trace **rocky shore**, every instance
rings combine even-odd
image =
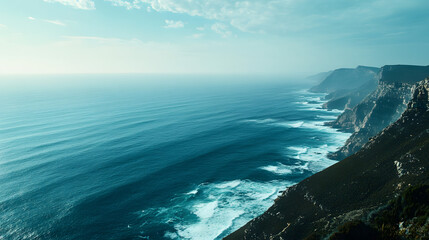
[[[361,102],[351,109],[347,109],[334,121],[328,125],[341,130],[353,133],[342,148],[328,156],[332,159],[340,160],[356,152],[372,137],[399,118],[406,108],[407,104],[412,96],[416,83],[424,79],[429,75],[429,66],[388,65],[381,68],[379,75],[378,85],[375,91],[364,98]]]
[[[429,67],[399,65],[383,67],[378,74],[379,78],[377,88],[354,107],[346,110],[331,126],[347,131],[354,132],[344,147],[330,156],[340,159],[346,157],[345,159],[326,169],[285,190],[275,201],[274,205],[263,214],[224,239],[389,239],[426,239],[424,232],[429,226],[429,203],[424,202],[426,191],[424,185],[429,183],[429,79],[421,81],[429,75]],[[405,214],[410,205],[421,210]],[[332,93],[340,91],[331,88]],[[408,198],[408,202],[401,201]],[[423,203],[418,199],[423,198]],[[357,87],[361,88],[364,84]]]

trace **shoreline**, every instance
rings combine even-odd
[[[215,195],[222,195],[229,191],[242,194],[250,194],[262,196],[258,201],[264,201],[254,205],[252,210],[241,211],[240,208],[235,209],[233,202],[242,202],[233,195],[223,199],[211,200],[203,203],[195,204],[194,214],[200,218],[200,222],[190,225],[184,224],[175,226],[176,232],[166,232],[165,237],[172,239],[185,238],[196,239],[193,238],[200,227],[216,236],[212,239],[222,239],[237,230],[248,222],[264,213],[275,201],[279,197],[289,188],[301,182],[305,178],[296,182],[288,182],[284,180],[277,180],[265,182],[257,182],[247,179],[238,179],[229,181],[201,184],[183,195],[190,197],[200,194],[204,194],[208,191]],[[328,159],[328,153],[337,149],[344,145],[350,134],[341,132],[331,127],[323,125],[330,120],[335,119],[340,115],[342,111],[331,111],[322,108],[323,103],[326,102],[323,98],[326,94],[317,94],[309,92],[306,88],[299,98],[303,100],[309,100],[305,103],[297,104],[295,111],[299,112],[304,111],[313,111],[315,120],[289,121],[279,121],[275,119],[250,119],[243,121],[250,124],[261,124],[320,132],[324,134],[329,134],[331,139],[329,143],[287,147],[288,152],[287,157],[306,162],[305,166],[299,167],[305,170],[311,171],[313,176],[339,161]],[[216,212],[221,201],[228,201],[232,204],[222,210],[228,212],[230,219],[223,222],[224,226],[218,230],[206,227],[211,225],[209,221],[218,214],[223,215],[222,211]],[[291,167],[278,163],[274,162],[258,169],[280,176],[286,176],[292,173]],[[316,95],[318,103],[314,104],[308,103],[313,100]],[[259,209],[257,214],[252,213],[255,209]],[[215,194],[212,189],[218,189]],[[249,186],[259,186],[257,188]],[[214,234],[217,230],[219,234]]]
[[[310,93],[307,88],[295,92],[298,102],[289,102],[293,110],[301,119],[261,118],[250,118],[241,120],[241,123],[257,128],[266,127],[299,133],[307,135],[312,133],[314,137],[307,139],[307,145],[302,143],[295,145],[291,142],[286,144],[282,154],[284,159],[294,159],[295,163],[290,165],[285,162],[276,161],[257,167],[254,171],[267,176],[271,175],[272,180],[264,181],[248,178],[240,178],[217,182],[202,183],[189,189],[173,198],[173,202],[167,206],[145,209],[138,213],[139,217],[143,219],[152,215],[158,215],[159,218],[168,220],[173,228],[163,233],[165,238],[170,239],[223,239],[256,217],[266,212],[285,190],[299,183],[308,177],[318,173],[338,162],[327,157],[328,153],[337,149],[343,145],[350,134],[340,132],[330,127],[324,126],[324,123],[337,118],[341,113],[337,111],[330,111],[321,107],[327,101],[323,100],[325,94]],[[175,212],[187,211],[191,213],[198,219],[192,220],[185,218],[180,221],[174,221],[177,217]],[[305,174],[298,180],[286,180],[288,175],[292,179],[301,174]]]
[[[429,169],[427,154],[429,149],[427,132],[429,115],[428,93],[429,89],[429,79],[418,83],[411,101],[407,104],[407,108],[400,118],[377,134],[356,153],[321,172],[314,175],[287,189],[264,214],[255,218],[225,239],[285,239],[379,239],[383,236],[401,236],[415,238],[423,229],[427,229],[427,212],[414,212],[404,217],[403,211],[409,205],[420,204],[427,209],[427,202],[422,202],[422,196],[416,193],[416,198],[404,197],[403,192],[406,196],[422,189],[414,187],[428,184],[426,169]],[[415,222],[416,217],[423,217],[424,221]],[[397,203],[403,204],[400,208],[393,206]],[[404,232],[402,225],[411,231]],[[363,237],[370,232],[372,237]],[[394,150],[391,145],[396,145]]]

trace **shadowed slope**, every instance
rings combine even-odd
[[[384,205],[396,195],[404,190],[405,186],[429,183],[429,120],[429,79],[419,83],[407,108],[399,120],[385,129],[365,145],[359,152],[289,188],[276,200],[273,206],[262,215],[251,221],[225,239],[303,239],[314,233],[325,236],[344,223],[365,217],[371,212]]]

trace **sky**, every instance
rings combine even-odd
[[[176,74],[256,74],[297,75],[312,74],[342,67],[354,67],[358,65],[381,66],[389,64],[408,64],[429,65],[429,0],[231,0],[0,0],[0,74],[20,74],[153,73]]]

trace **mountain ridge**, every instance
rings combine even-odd
[[[352,134],[343,147],[328,156],[332,159],[341,160],[359,150],[368,140],[390,124],[397,120],[405,110],[415,88],[415,84],[429,76],[429,66],[397,65],[385,65],[380,71],[379,82],[376,90],[364,98],[361,102],[351,109],[346,109],[335,121],[326,124],[333,127]]]
[[[379,68],[363,66],[359,66],[355,68],[343,68],[337,69],[331,72],[326,77],[322,82],[315,86],[310,89],[311,92],[316,92],[331,93],[335,91],[342,90],[349,90],[357,88],[361,86],[367,82],[367,81],[376,80]]]
[[[224,239],[303,239],[315,233],[319,236],[329,236],[339,226],[353,220],[361,220],[366,218],[373,212],[384,206],[392,199],[403,191],[406,186],[429,183],[429,126],[429,79],[425,79],[416,85],[405,110],[397,121],[388,126],[369,141],[355,154],[285,190],[275,201],[274,205],[263,214],[248,223]]]

